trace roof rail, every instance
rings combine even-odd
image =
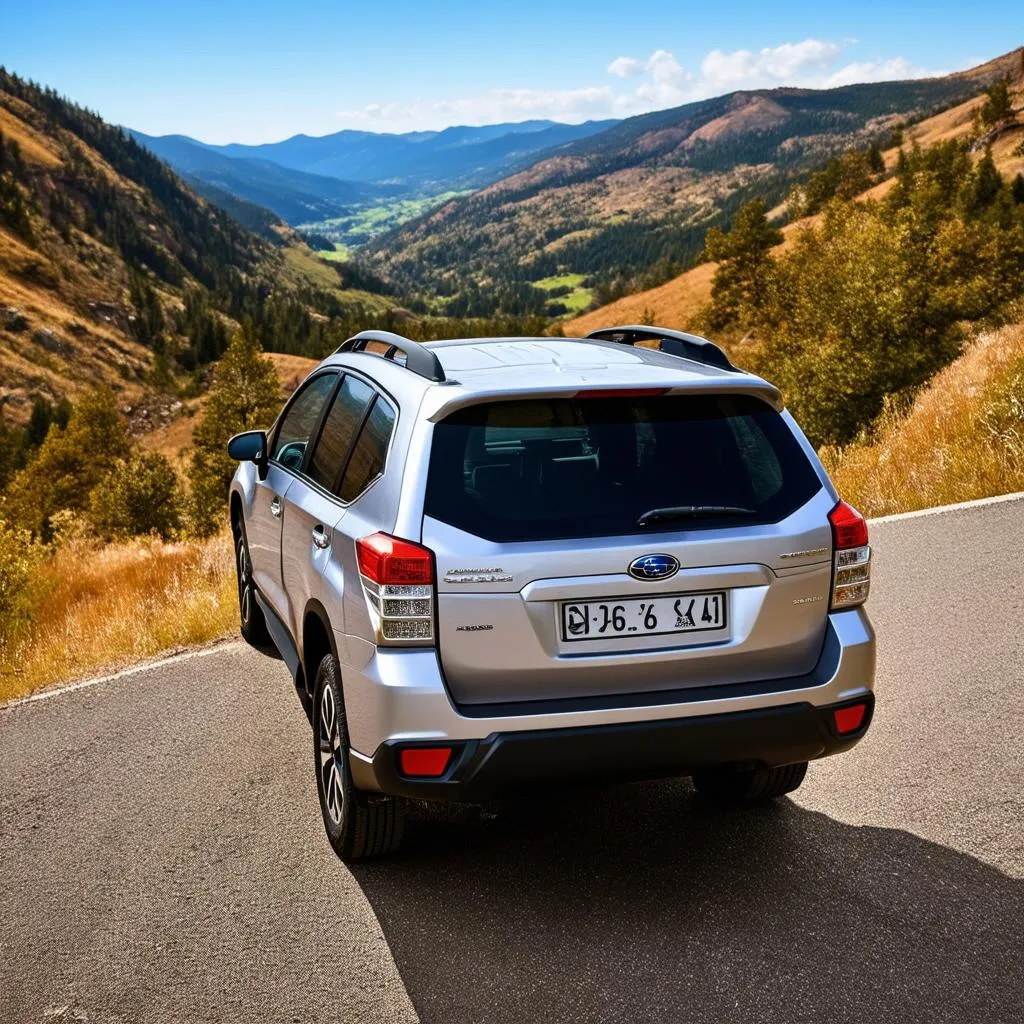
[[[645,325],[627,325],[603,329],[587,334],[586,340],[604,340],[632,346],[645,341],[660,341],[659,350],[668,354],[692,360],[733,372],[739,372],[719,346],[703,337],[670,329]]]
[[[372,342],[388,346],[385,352],[372,354],[378,354],[383,358],[394,360],[397,353],[405,355],[405,368],[430,381],[442,383],[447,380],[441,363],[437,356],[423,345],[392,332],[376,330],[367,330],[357,334],[344,342],[336,349],[336,354],[348,352],[353,353],[365,351]]]

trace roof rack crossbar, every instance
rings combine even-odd
[[[446,382],[446,377],[441,362],[435,354],[423,345],[392,332],[377,330],[365,330],[342,343],[335,353],[353,353],[365,351],[371,342],[389,346],[384,353],[380,353],[380,357],[393,360],[398,352],[405,356],[405,368],[428,380],[439,383]]]
[[[709,340],[700,336],[661,327],[644,325],[626,325],[602,329],[587,334],[586,340],[604,340],[632,346],[644,341],[660,341],[660,350],[668,354],[692,360],[733,372],[738,372],[722,348]]]

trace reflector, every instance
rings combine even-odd
[[[402,750],[400,756],[401,772],[407,776],[436,777],[443,775],[447,767],[451,754],[451,747],[431,747],[429,748],[411,748]]]
[[[852,733],[861,728],[864,720],[867,708],[866,704],[858,704],[834,710],[834,719],[837,732],[841,735]]]

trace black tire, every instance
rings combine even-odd
[[[251,562],[244,531],[239,525],[235,546],[235,560],[240,620],[240,632],[246,642],[260,650],[265,650],[271,647],[272,643],[263,613],[256,600],[256,589],[252,577]]]
[[[314,688],[313,706],[314,763],[318,795],[326,833],[334,850],[343,861],[349,863],[390,853],[400,845],[404,829],[406,805],[404,799],[377,794],[367,794],[356,789],[352,780],[348,757],[349,745],[339,674],[333,655],[327,654],[319,664]]]
[[[710,803],[722,805],[741,805],[774,799],[797,789],[804,779],[808,765],[807,761],[783,766],[737,770],[728,766],[712,767],[695,772],[693,776],[694,786],[701,797]]]

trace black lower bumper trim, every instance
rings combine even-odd
[[[411,779],[399,771],[399,751],[410,744],[390,741],[380,746],[370,762],[353,758],[353,773],[358,787],[395,795],[454,801],[478,802],[531,790],[592,783],[625,781],[687,774],[698,768],[719,764],[774,766],[812,760],[849,749],[867,732],[873,710],[872,694],[821,709],[805,702],[724,714],[576,728],[493,733],[486,738],[457,744],[446,774],[438,779]],[[832,713],[835,708],[867,701],[868,710],[860,730],[845,737],[837,734]]]

